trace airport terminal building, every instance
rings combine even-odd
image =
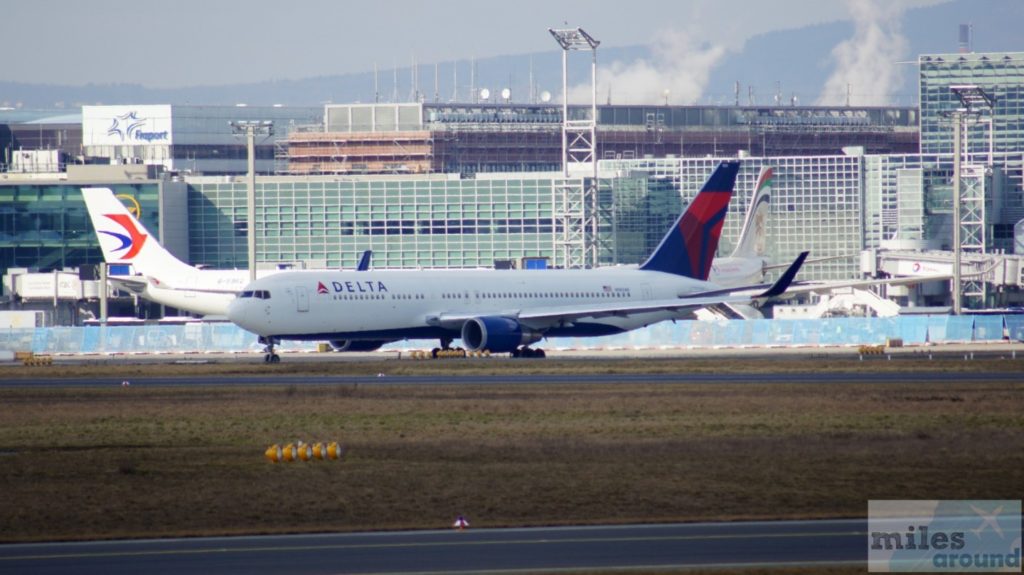
[[[583,190],[584,178],[563,178],[560,169],[560,110],[547,105],[417,104],[331,105],[317,109],[150,106],[83,107],[82,151],[125,173],[96,171],[95,166],[71,166],[60,174],[0,174],[0,272],[13,268],[62,269],[100,261],[77,189],[84,185],[107,185],[140,203],[143,222],[188,262],[219,268],[247,267],[244,141],[230,131],[229,120],[274,120],[276,135],[258,150],[257,265],[300,264],[306,267],[353,267],[362,251],[373,250],[376,268],[521,266],[525,258],[554,267],[581,265],[564,257],[568,221],[559,207],[566,185]],[[1019,301],[1024,273],[1008,254],[1024,250],[1024,115],[1024,53],[921,56],[921,112],[915,108],[717,107],[600,106],[597,255],[600,266],[641,262],[721,159],[744,159],[719,252],[725,254],[734,245],[760,166],[775,167],[769,246],[775,263],[785,263],[807,248],[815,258],[838,258],[808,266],[802,274],[807,279],[839,279],[894,272],[927,250],[951,250],[953,161],[945,112],[956,104],[949,98],[950,85],[973,80],[996,97],[991,122],[970,126],[965,164],[974,178],[964,204],[971,206],[970,247],[979,265],[997,256],[1005,260],[1002,274],[975,305],[1002,305]],[[864,251],[877,252],[877,262],[865,266]],[[895,257],[892,250],[915,250]]]

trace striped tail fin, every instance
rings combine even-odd
[[[720,164],[688,207],[664,237],[658,247],[639,268],[643,270],[676,274],[703,281],[707,281],[719,241],[740,164],[737,160]]]
[[[731,257],[765,258],[767,254],[767,231],[770,214],[771,191],[773,182],[773,169],[769,167],[763,167],[760,173],[755,191],[735,249]]]

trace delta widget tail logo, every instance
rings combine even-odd
[[[727,212],[731,192],[724,193],[703,193],[699,194],[679,222],[679,231],[683,241],[689,271],[692,277],[706,281],[709,274]]]
[[[135,257],[141,250],[148,236],[140,232],[128,214],[104,214],[105,217],[113,221],[122,227],[128,234],[100,230],[99,233],[106,234],[119,240],[122,244],[110,251],[115,252],[127,250],[125,253],[119,255],[120,259],[125,260],[129,260]]]
[[[317,294],[328,294],[329,292],[327,288],[322,282],[318,282],[317,290]]]

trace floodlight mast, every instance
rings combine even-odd
[[[596,81],[597,63],[597,48],[600,43],[581,28],[563,29],[548,29],[563,50],[562,67],[563,120],[562,125],[562,159],[563,169],[562,202],[566,219],[563,223],[564,235],[563,248],[564,252],[563,263],[566,267],[582,264],[598,267],[598,216],[596,125],[597,121],[597,86]],[[571,120],[569,115],[568,92],[568,51],[573,50],[588,50],[592,51],[591,80],[591,107],[590,118],[586,120]],[[591,164],[592,171],[589,183],[584,183],[581,211],[569,207],[578,204],[569,198],[571,193],[569,181],[571,163]],[[575,258],[570,255],[573,251],[569,219],[570,211],[582,216],[581,228],[582,258]],[[585,214],[588,204],[590,214]],[[586,232],[589,227],[589,239]]]
[[[992,116],[995,100],[977,85],[951,85],[950,89],[960,100],[960,107],[948,114],[952,120],[954,133],[953,142],[953,242],[954,253],[952,297],[954,315],[962,315],[962,276],[961,272],[962,254],[962,175],[963,137],[968,118],[973,117],[977,118],[985,110]],[[994,124],[990,122],[990,130]]]
[[[257,133],[268,136],[273,136],[273,121],[229,121],[233,133],[237,135],[245,134],[247,141],[247,233],[249,276],[250,283],[256,279],[256,251],[255,200],[255,137]]]
[[[571,127],[568,110],[567,59],[569,50],[581,50],[590,49],[592,53],[592,84],[591,119],[589,123],[591,128],[590,144],[592,148],[595,143],[597,94],[596,77],[596,63],[597,57],[596,50],[600,43],[581,28],[573,29],[549,29],[549,32],[563,49],[562,67],[563,121],[562,139],[563,157],[563,175],[568,178],[569,172],[568,164],[571,154],[568,131]],[[590,161],[594,163],[594,174],[596,178],[596,150],[593,151]]]

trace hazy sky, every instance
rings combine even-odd
[[[574,0],[513,0],[502,2],[479,0],[391,1],[265,0],[0,0],[0,35],[6,48],[0,77],[8,81],[57,84],[137,83],[152,87],[190,86],[311,77],[372,70],[375,61],[381,69],[408,65],[414,56],[422,65],[445,60],[556,50],[556,45],[547,32],[548,27],[581,26],[607,46],[646,44],[657,34],[680,33],[698,41],[710,42],[732,48],[758,33],[850,18],[851,3],[837,0],[618,0],[614,2]],[[944,0],[896,0],[884,3],[907,7],[939,3]]]

